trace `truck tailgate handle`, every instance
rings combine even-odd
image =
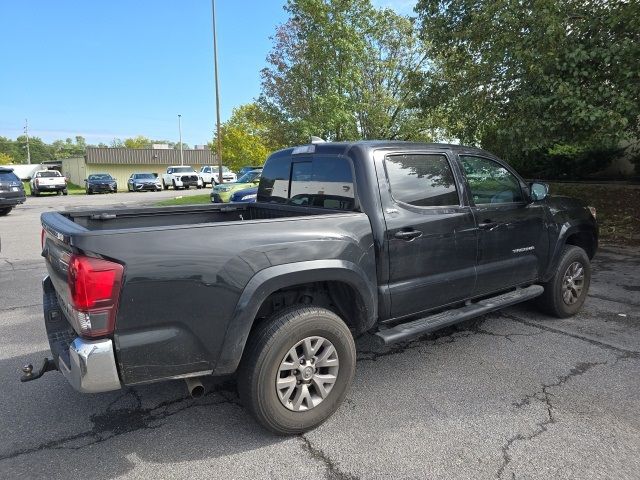
[[[397,231],[394,235],[395,238],[409,241],[419,237],[422,236],[422,231],[414,230],[400,230],[402,231]]]

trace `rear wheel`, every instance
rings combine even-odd
[[[66,196],[68,195],[68,190],[66,187],[62,192],[63,195]]]
[[[584,250],[576,246],[566,245],[564,249],[554,276],[544,285],[545,291],[537,300],[539,307],[547,313],[559,318],[564,318],[575,315],[581,308],[586,298],[590,284],[591,274],[591,267],[589,258]]]
[[[5,216],[9,214],[13,208],[14,207],[6,207],[4,208],[0,208],[0,216]]]
[[[168,190],[169,187],[165,184],[164,180],[162,180],[162,187],[164,190]]]
[[[40,196],[40,193],[38,189],[36,188],[35,188],[32,190],[32,194],[37,197]]]
[[[354,377],[356,352],[353,338],[346,324],[335,313],[320,307],[295,306],[281,311],[259,325],[251,334],[239,369],[238,388],[242,401],[264,427],[278,434],[297,434],[317,427],[336,411],[344,399]]]

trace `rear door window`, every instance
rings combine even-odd
[[[450,165],[445,155],[441,154],[403,154],[401,155],[388,155],[385,160],[385,167],[389,181],[393,198],[397,201],[419,207],[458,206],[460,203],[454,176]]]

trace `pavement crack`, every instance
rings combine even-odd
[[[619,360],[622,360],[630,358],[640,358],[640,352],[619,347],[591,338],[575,333],[569,332],[553,327],[522,319],[514,315],[503,313],[503,316],[515,322],[550,332],[566,336],[587,342],[615,353]]]
[[[112,401],[103,412],[91,415],[90,419],[93,424],[92,429],[39,444],[35,446],[19,449],[0,456],[0,461],[8,460],[46,450],[78,450],[104,442],[118,436],[147,429],[156,429],[163,425],[163,420],[192,408],[226,404],[238,404],[237,400],[228,389],[229,385],[223,384],[219,388],[209,391],[200,399],[193,399],[186,397],[166,401],[149,408],[142,408],[142,400],[136,390],[130,389]],[[117,406],[128,401],[133,403],[130,407]]]
[[[344,472],[320,449],[314,446],[308,438],[303,433],[299,437],[302,441],[302,447],[310,454],[312,458],[321,462],[325,465],[326,471],[325,478],[328,480],[358,480],[358,477]]]
[[[532,394],[528,394],[520,400],[512,404],[517,408],[521,408],[526,405],[530,404],[532,400],[538,400],[544,404],[546,411],[546,418],[535,424],[536,428],[532,433],[528,434],[519,433],[509,438],[501,448],[502,458],[502,463],[495,474],[497,479],[501,478],[512,459],[510,452],[512,445],[517,442],[529,441],[541,435],[547,431],[550,425],[557,423],[552,402],[550,389],[560,387],[565,384],[572,378],[583,375],[595,367],[608,364],[606,362],[579,362],[571,368],[567,374],[557,377],[556,381],[552,383],[542,385],[541,388]]]

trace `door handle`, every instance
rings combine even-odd
[[[486,230],[492,230],[500,225],[498,222],[484,221],[486,222],[479,223],[478,225],[479,229]]]
[[[422,236],[422,231],[414,230],[407,231],[405,230],[400,230],[402,231],[397,231],[394,235],[395,238],[409,241]]]

